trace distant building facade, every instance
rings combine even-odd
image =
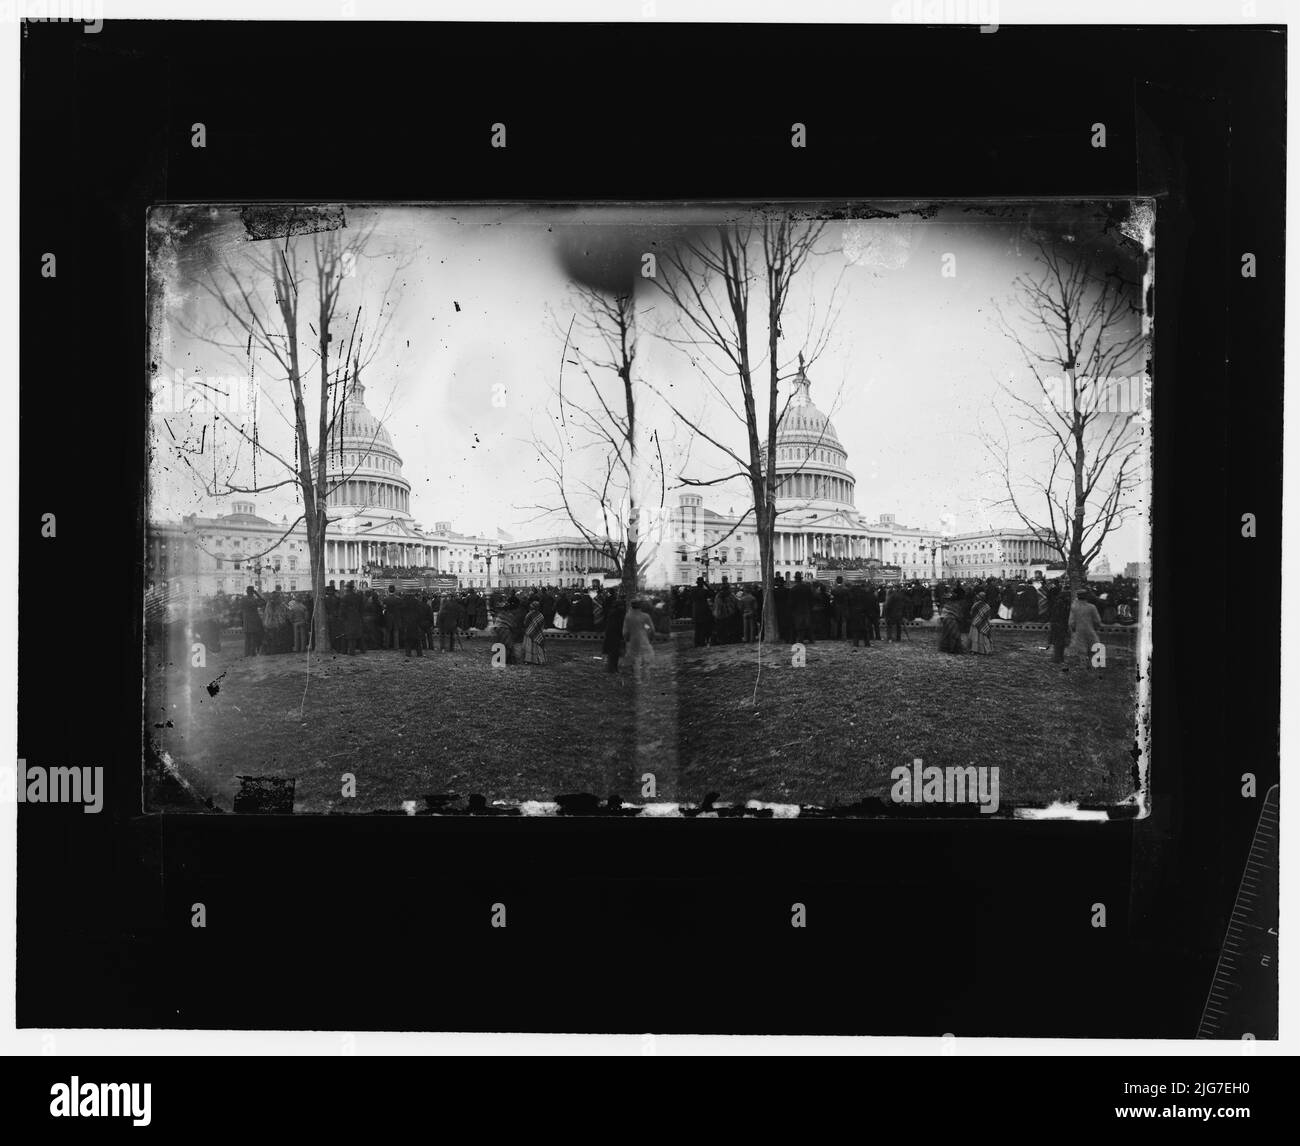
[[[615,572],[614,562],[582,536],[565,534],[518,540],[456,532],[448,520],[425,529],[411,514],[411,489],[390,434],[365,405],[365,388],[357,381],[330,438],[326,460],[330,522],[325,550],[326,582],[368,584],[397,570],[423,570],[456,576],[462,587],[584,586]],[[939,530],[903,525],[886,512],[871,520],[856,508],[856,480],[832,422],[811,400],[809,381],[801,366],[790,402],[779,421],[776,442],[777,494],[774,569],[787,579],[842,569],[881,580],[1028,576],[1031,565],[1058,556],[1023,528],[944,536]],[[149,524],[145,565],[152,585],[175,592],[241,594],[247,586],[300,592],[312,588],[305,524],[261,517],[251,498],[235,498],[230,513]],[[653,587],[690,585],[701,575],[711,580],[756,581],[762,578],[753,516],[710,509],[700,493],[686,492],[669,510],[644,513],[641,544],[642,585]]]
[[[410,485],[402,473],[402,462],[389,433],[365,406],[365,387],[357,380],[329,439],[326,460],[326,481],[332,491],[327,500],[330,523],[325,544],[326,582],[368,584],[389,569],[423,569],[456,575],[464,587],[486,587],[489,583],[487,553],[496,554],[497,540],[455,532],[448,521],[438,522],[433,530],[422,529],[410,513]],[[275,521],[259,516],[251,498],[235,498],[230,513],[211,516],[187,515],[178,522],[151,522],[147,533],[146,572],[154,587],[203,596],[221,592],[241,595],[249,585],[264,590],[306,591],[312,586],[305,522]]]
[[[1037,539],[1033,531],[1026,528],[1006,528],[956,534],[945,538],[942,565],[944,577],[962,579],[989,578],[1030,578],[1033,565],[1060,560],[1059,552],[1052,546]]]
[[[580,536],[553,536],[539,539],[509,542],[501,546],[503,562],[499,584],[510,587],[549,585],[560,587],[577,587],[587,585],[615,569],[615,563],[599,549]]]
[[[790,580],[798,572],[807,577],[821,567],[854,563],[878,569],[892,577],[930,578],[936,575],[936,551],[941,539],[938,531],[900,525],[887,513],[872,521],[856,509],[856,478],[847,466],[847,454],[828,416],[811,401],[809,380],[802,368],[794,381],[794,393],[779,422],[776,437],[777,519],[774,543],[774,571]],[[649,529],[649,585],[687,585],[703,574],[711,580],[755,581],[761,578],[758,541],[753,515],[725,514],[705,506],[702,494],[687,493]]]

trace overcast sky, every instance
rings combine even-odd
[[[539,518],[537,506],[555,503],[532,440],[552,434],[564,337],[575,308],[572,274],[621,278],[634,287],[640,332],[637,362],[646,423],[658,427],[668,464],[669,504],[676,503],[676,474],[709,479],[732,469],[718,450],[680,424],[649,387],[669,396],[709,434],[743,450],[743,433],[683,353],[658,335],[680,333],[672,305],[641,272],[643,255],[718,219],[714,209],[479,207],[347,209],[348,231],[375,229],[340,302],[349,330],[359,304],[364,328],[377,317],[381,288],[390,283],[391,320],[375,359],[362,375],[370,410],[385,420],[403,460],[416,518],[427,526],[449,519],[457,530],[523,537],[574,531],[558,518]],[[999,381],[1028,398],[1037,393],[1017,349],[998,328],[993,303],[1011,301],[1015,276],[1036,270],[1020,209],[1001,219],[992,212],[948,209],[926,216],[831,222],[794,292],[783,328],[783,359],[791,360],[833,305],[835,316],[826,350],[809,369],[813,401],[831,416],[857,479],[856,507],[873,519],[884,511],[903,523],[961,531],[1020,522],[993,503],[1003,496],[979,432],[999,428]],[[248,282],[247,254],[264,254],[273,241],[249,242],[236,208],[156,214],[154,233],[169,233],[154,262],[163,285],[152,357],[161,379],[205,377],[247,389],[250,370],[262,392],[257,422],[259,440],[284,458],[293,458],[292,436],[271,403],[287,409],[285,383],[264,355],[250,362],[245,348],[224,352],[200,336],[221,320],[221,307],[198,286],[225,261]],[[153,457],[151,518],[229,511],[229,499],[210,499],[170,443],[195,433],[194,417],[172,410]],[[251,450],[210,419],[222,475],[252,485]],[[1146,558],[1146,513],[1140,513],[1104,547],[1113,565]],[[748,505],[745,487],[735,483],[705,490],[705,504],[724,512]],[[298,512],[289,488],[256,495],[259,512],[275,519]],[[754,348],[764,343],[762,279],[754,285]],[[212,440],[199,433],[195,468],[211,476]],[[565,396],[577,398],[586,385],[568,358]],[[284,472],[266,456],[258,462],[257,482],[277,481]],[[1026,466],[1041,465],[1042,449],[1022,440],[1017,448]],[[724,392],[736,393],[735,379],[718,378]],[[303,253],[312,239],[294,241]]]

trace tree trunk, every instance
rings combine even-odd
[[[777,622],[773,590],[774,578],[774,534],[775,516],[771,502],[760,510],[756,510],[756,518],[759,522],[758,532],[760,549],[761,577],[763,588],[762,638],[763,643],[778,643],[780,639]]]
[[[318,653],[327,651],[330,646],[327,617],[323,606],[326,568],[324,559],[326,528],[325,514],[308,512],[304,516],[307,535],[308,556],[313,598],[312,628],[315,648]],[[307,504],[314,504],[311,486],[307,485]]]
[[[1082,587],[1085,577],[1082,543],[1086,512],[1084,473],[1084,448],[1082,423],[1076,412],[1074,434],[1075,449],[1073,461],[1074,483],[1074,494],[1073,519],[1070,534],[1070,553],[1067,563],[1067,569],[1070,577],[1071,589],[1076,591]],[[1076,385],[1072,369],[1070,379],[1072,387]]]
[[[638,589],[638,552],[639,548],[635,518],[629,515],[628,533],[621,575],[622,589],[625,599],[629,605],[637,593]]]

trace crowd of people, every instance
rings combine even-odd
[[[995,622],[1048,623],[1054,662],[1063,662],[1066,644],[1077,652],[1091,651],[1101,625],[1136,623],[1137,585],[1131,580],[1116,578],[1114,582],[1086,586],[1072,595],[1066,582],[984,580],[876,585],[868,581],[847,582],[838,575],[833,585],[795,573],[791,582],[778,575],[772,589],[776,624],[783,643],[852,640],[856,648],[881,639],[881,621],[885,627],[885,641],[902,641],[904,625],[914,620],[938,620],[941,653],[990,655]],[[716,586],[700,577],[693,589],[671,591],[673,617],[692,620],[696,647],[759,640],[763,621],[763,586],[729,583],[725,576]]]
[[[880,637],[880,618],[894,619],[900,627],[905,617],[901,607],[902,595],[860,580],[848,586],[840,576],[833,587],[797,572],[790,583],[778,574],[773,583],[773,603],[779,638],[785,642],[814,642],[820,639],[853,639],[856,647]],[[673,617],[692,620],[696,647],[735,643],[750,643],[762,638],[764,588],[757,584],[730,584],[725,575],[716,586],[699,577],[693,589],[672,589]]]
[[[328,584],[320,603],[327,616],[330,651],[343,655],[361,655],[373,650],[401,650],[408,656],[423,656],[426,651],[451,651],[478,634],[505,645],[506,664],[545,664],[546,633],[552,630],[600,634],[613,672],[625,655],[638,673],[644,671],[652,654],[651,637],[671,632],[668,594],[645,593],[629,603],[618,588],[562,589],[547,585],[515,589],[399,592],[394,586],[383,591],[361,588],[352,582]],[[220,651],[223,628],[241,629],[246,656],[294,653],[316,648],[315,601],[310,592],[286,592],[279,586],[265,594],[250,585],[241,598],[219,593],[184,614],[185,624],[171,627],[200,636],[211,651]]]
[[[654,634],[670,634],[673,620],[690,621],[696,648],[762,639],[763,587],[755,584],[730,583],[725,575],[717,585],[700,577],[694,586],[639,592],[630,601],[620,588],[562,589],[547,585],[513,589],[400,592],[358,588],[355,582],[327,586],[320,603],[327,616],[329,650],[342,655],[358,655],[379,649],[402,650],[406,656],[423,656],[426,651],[452,651],[468,638],[480,634],[505,647],[506,664],[545,664],[548,633],[599,633],[607,666],[614,673],[625,657],[637,675],[650,671]],[[905,625],[915,620],[937,621],[939,650],[947,654],[991,654],[997,622],[1046,622],[1054,661],[1063,662],[1067,645],[1076,652],[1091,651],[1101,625],[1136,623],[1137,584],[1127,579],[1088,585],[1074,594],[1063,581],[952,581],[879,584],[837,576],[832,584],[796,573],[790,582],[778,575],[773,586],[775,620],[781,642],[852,641],[855,648],[882,640],[903,641]],[[285,592],[278,586],[265,596],[250,585],[242,597],[215,596],[189,620],[191,630],[219,652],[223,626],[242,629],[245,656],[293,653],[316,648],[313,595],[305,592]]]
[[[527,603],[513,592],[500,609],[494,611],[489,631],[494,643],[505,647],[505,664],[546,664],[545,645],[548,631],[593,632],[602,634],[602,652],[608,673],[618,673],[621,660],[628,663],[635,678],[646,679],[654,660],[653,640],[656,633],[671,633],[670,617],[664,600],[641,594],[629,600],[621,590],[593,589],[572,594],[546,587],[525,595]]]
[[[329,650],[344,655],[357,655],[380,649],[402,650],[407,656],[422,656],[426,650],[450,651],[469,629],[486,627],[489,619],[488,601],[477,591],[435,593],[427,591],[400,593],[393,587],[382,593],[374,589],[359,589],[353,580],[339,588],[333,581],[326,586],[320,606],[326,614]],[[278,587],[266,596],[250,585],[242,598],[214,601],[213,612],[227,611],[228,622],[243,630],[245,656],[303,652],[317,647],[314,597],[310,592],[284,592]]]

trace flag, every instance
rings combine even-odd
[[[498,540],[508,542],[513,542],[515,538],[498,527],[496,533]]]

